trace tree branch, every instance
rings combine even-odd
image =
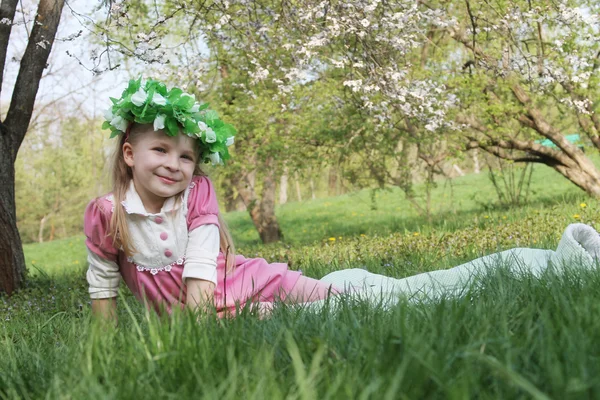
[[[7,51],[11,32],[14,18],[16,11],[18,0],[2,0],[0,7],[0,21],[10,21],[7,23],[0,23],[0,95],[2,90],[3,75],[5,67]]]
[[[562,134],[546,121],[539,110],[533,106],[531,100],[523,88],[520,85],[516,84],[511,88],[516,98],[526,109],[526,116],[534,125],[526,125],[550,140],[568,156],[575,161],[582,152],[578,147],[570,143]],[[519,119],[520,122],[527,121],[526,119]],[[530,124],[529,120],[526,124]]]
[[[39,4],[36,17],[28,44],[22,59],[9,109],[4,123],[10,130],[12,157],[14,163],[19,148],[26,134],[32,115],[35,101],[41,78],[54,42],[65,0],[41,0]]]

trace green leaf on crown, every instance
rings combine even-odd
[[[165,121],[166,133],[171,136],[176,136],[179,132],[179,126],[177,121],[175,118],[168,116]]]

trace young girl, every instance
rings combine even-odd
[[[103,127],[112,129],[112,137],[119,136],[115,154],[112,193],[91,201],[85,212],[85,230],[89,264],[87,275],[93,313],[114,317],[118,284],[121,278],[139,299],[160,312],[177,307],[202,312],[214,308],[222,315],[234,312],[249,303],[262,305],[266,310],[277,300],[318,305],[318,301],[347,289],[380,305],[393,305],[401,295],[411,298],[426,299],[463,293],[477,273],[502,264],[515,273],[525,272],[538,276],[549,268],[559,273],[566,267],[595,268],[600,254],[600,239],[594,228],[581,224],[569,225],[556,251],[536,249],[518,248],[486,256],[456,267],[398,279],[378,275],[359,269],[336,271],[319,280],[308,278],[280,263],[268,264],[264,259],[247,259],[235,253],[231,237],[220,215],[213,186],[199,168],[201,162],[219,163],[229,158],[227,147],[233,143],[234,128],[220,120],[215,112],[196,102],[194,97],[177,88],[168,90],[164,84],[152,80],[142,83],[141,79],[131,82],[120,99],[114,99]]]
[[[235,253],[231,237],[220,213],[212,183],[202,172],[199,166],[204,162],[220,163],[229,157],[227,147],[233,143],[234,127],[222,122],[215,112],[196,102],[194,97],[177,88],[168,89],[161,82],[150,80],[142,83],[141,78],[130,82],[120,99],[112,99],[113,105],[106,113],[103,128],[111,128],[112,137],[118,136],[113,168],[113,192],[90,202],[85,212],[84,223],[89,265],[87,276],[94,315],[114,316],[118,288],[121,277],[136,297],[159,312],[177,307],[202,311],[214,306],[220,314],[232,312],[248,303],[268,305],[276,300],[307,302],[323,299],[337,290],[329,285],[287,269],[286,264],[269,264],[263,259],[247,259]]]

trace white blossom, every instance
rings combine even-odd
[[[110,107],[103,112],[103,113],[105,120],[109,121],[113,121],[112,120],[114,117],[112,110],[112,107]]]
[[[122,132],[125,132],[128,126],[128,121],[123,118],[119,116],[115,116],[110,122],[110,125],[114,127]]]
[[[152,103],[163,106],[166,105],[167,100],[161,95],[160,94],[155,92],[153,95],[152,99]]]
[[[147,94],[145,90],[141,87],[132,95],[131,100],[132,103],[137,106],[141,106],[145,103],[147,98]]]
[[[198,121],[198,123],[197,124],[200,129],[201,132],[205,132],[209,128],[206,123],[205,123],[202,121]]]
[[[219,153],[210,153],[209,156],[209,158],[213,165],[217,165],[222,164],[222,161],[220,156]]]
[[[157,131],[165,128],[165,123],[166,115],[162,114],[158,114],[154,120],[153,125],[154,131]]]
[[[348,80],[343,82],[343,85],[351,88],[353,92],[355,92],[359,91],[362,85],[362,80],[358,79],[359,80]]]
[[[212,143],[216,142],[216,135],[213,129],[209,127],[205,130],[204,131],[205,135],[205,139],[206,143]]]

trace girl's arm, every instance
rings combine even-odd
[[[117,322],[116,303],[116,298],[106,298],[102,299],[91,299],[92,312],[93,316],[101,319],[104,321],[112,321]]]
[[[213,307],[214,295],[214,291],[216,286],[213,282],[205,280],[193,278],[186,278],[186,284],[187,288],[186,303],[187,307],[193,311],[198,311],[202,313],[205,313]]]

